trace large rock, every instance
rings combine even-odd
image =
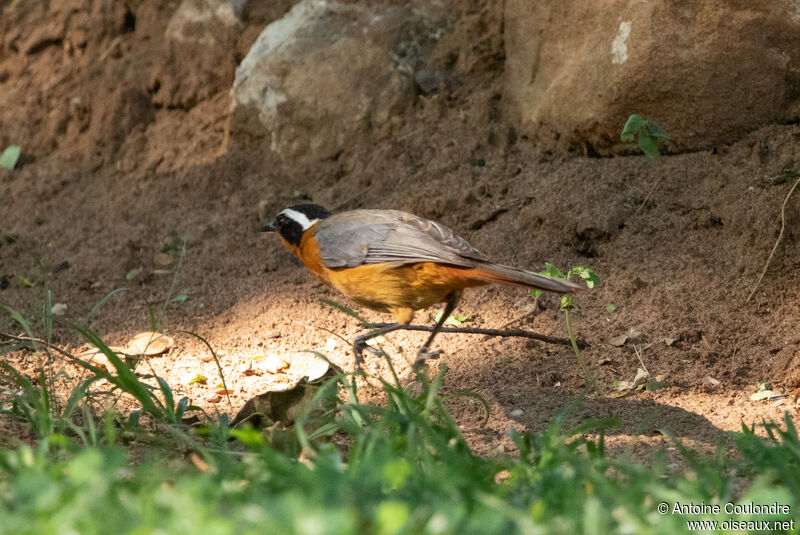
[[[758,3],[739,0],[714,0],[651,2],[620,0],[599,3],[583,2],[508,0],[505,5],[505,44],[506,50],[505,99],[508,116],[518,122],[522,133],[547,149],[581,149],[588,152],[611,153],[620,148],[619,135],[628,116],[633,112],[657,119],[673,137],[673,150],[703,149],[737,140],[745,133],[766,124],[796,120],[800,111],[800,4],[790,0],[766,0]]]
[[[363,132],[386,133],[392,118],[412,102],[414,97],[413,73],[424,65],[426,55],[450,22],[444,7],[436,2],[396,6],[366,6],[326,0],[302,0],[283,17],[267,26],[237,69],[232,92],[232,110],[229,126],[229,145],[271,149],[287,159],[302,155],[317,159],[333,157],[346,147],[350,138]]]
[[[233,79],[236,64],[234,43],[242,28],[241,14],[248,0],[183,0],[168,22],[162,60],[155,68],[151,76],[150,89],[153,94],[153,102],[162,106],[187,109],[230,86]]]

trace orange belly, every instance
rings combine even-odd
[[[355,268],[328,271],[329,284],[360,304],[379,311],[394,312],[399,308],[406,308],[416,311],[445,301],[448,294],[455,290],[486,284],[485,281],[470,279],[466,275],[469,270],[425,262],[396,267],[391,264],[379,264],[359,266]]]
[[[484,285],[490,281],[475,278],[476,272],[474,268],[461,268],[428,262],[424,262],[399,266],[389,263],[366,265],[350,268],[330,269],[325,267],[320,257],[318,245],[312,240],[306,238],[313,234],[306,231],[299,248],[284,242],[303,262],[306,267],[322,281],[363,306],[382,312],[389,312],[394,314],[399,323],[409,323],[413,317],[414,312],[445,301],[449,293],[465,288]]]

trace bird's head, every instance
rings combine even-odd
[[[274,221],[264,225],[261,229],[262,232],[277,232],[287,243],[296,247],[299,246],[303,235],[307,230],[317,222],[331,215],[329,211],[320,205],[312,204],[300,204],[285,209],[278,214]]]

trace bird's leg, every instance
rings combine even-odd
[[[354,339],[353,347],[356,365],[359,369],[363,363],[363,359],[362,355],[364,348],[373,351],[373,349],[367,345],[367,341],[377,337],[402,328],[404,324],[398,323],[391,323],[359,336]]]
[[[442,352],[441,350],[430,352],[429,349],[436,335],[440,331],[448,317],[452,314],[461,296],[461,291],[454,291],[447,295],[446,305],[442,314],[439,320],[436,324],[431,334],[418,352],[413,367],[414,369],[418,369],[426,360],[438,358]]]

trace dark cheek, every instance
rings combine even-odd
[[[301,226],[298,223],[292,222],[289,224],[284,226],[281,230],[281,234],[284,239],[289,243],[296,246],[299,246],[302,238],[303,231]]]

